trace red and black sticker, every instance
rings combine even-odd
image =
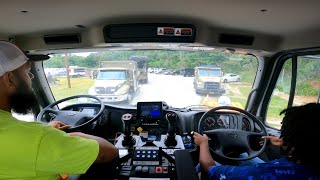
[[[192,36],[192,28],[182,28],[166,27],[158,27],[157,30],[157,35],[162,36]]]
[[[192,36],[192,29],[190,28],[181,28],[181,36]]]
[[[175,28],[169,27],[165,27],[164,30],[164,35],[170,36],[174,36]]]

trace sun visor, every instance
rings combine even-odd
[[[155,42],[190,43],[194,43],[195,40],[196,30],[195,26],[188,24],[178,24],[158,23],[154,23],[148,24],[144,23],[140,24],[114,24],[105,26],[103,30],[104,35],[104,39],[106,43],[119,43],[142,42]]]

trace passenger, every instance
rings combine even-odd
[[[300,179],[298,180],[306,179],[310,180],[315,179],[320,179],[320,168],[319,164],[320,160],[319,147],[316,143],[320,138],[319,128],[320,126],[320,122],[318,118],[320,113],[320,104],[310,103],[305,105],[289,108],[279,113],[285,115],[282,122],[281,133],[280,138],[271,136],[266,136],[262,138],[269,139],[272,145],[280,147],[282,152],[285,157],[267,162],[265,162],[258,158],[256,158],[249,160],[250,166],[248,163],[240,164],[237,166],[222,165],[214,161],[210,154],[209,149],[208,139],[207,135],[201,135],[197,133],[194,133],[194,141],[196,145],[200,146],[200,158],[199,156],[200,167],[202,171],[208,173],[210,179]]]
[[[32,87],[33,74],[30,72],[32,57],[27,57],[18,47],[11,43],[4,41],[0,41],[0,123],[0,140],[1,144],[0,153],[0,179],[30,179],[34,180],[41,179],[59,179],[61,174],[84,174],[94,162],[111,162],[114,158],[118,156],[118,150],[109,142],[103,138],[81,133],[71,133],[67,134],[62,130],[70,127],[66,124],[56,121],[52,122],[47,126],[38,122],[28,122],[20,121],[13,117],[11,111],[21,114],[26,114],[31,111],[32,107],[38,106],[36,97]]]

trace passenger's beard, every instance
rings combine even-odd
[[[32,112],[33,107],[34,107],[39,104],[38,103],[37,99],[33,90],[22,80],[21,80],[17,89],[16,92],[11,95],[9,101],[10,99],[10,104],[12,108],[12,111],[19,114],[27,114]]]

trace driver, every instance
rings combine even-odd
[[[310,141],[320,139],[320,135],[318,132],[320,125],[320,121],[315,117],[318,117],[320,113],[320,104],[310,103],[305,105],[289,108],[279,113],[285,115],[282,122],[281,133],[280,138],[269,136],[262,137],[270,140],[270,145],[279,146],[281,151],[285,157],[267,162],[265,162],[258,158],[251,159],[249,163],[245,162],[237,166],[221,165],[213,160],[210,154],[208,140],[208,136],[194,133],[194,141],[200,148],[200,154],[199,161],[202,172],[207,172],[211,180],[212,179],[300,179],[306,179],[311,180],[316,179],[320,179],[320,167],[318,163],[320,162],[319,148],[316,148],[315,144]]]
[[[68,134],[61,130],[65,129],[69,127],[63,123],[55,121],[51,123],[47,126],[38,122],[28,122],[20,121],[13,117],[11,112],[22,114],[26,114],[32,110],[32,107],[38,106],[36,96],[31,86],[34,75],[30,72],[31,66],[30,60],[34,60],[35,56],[25,55],[18,47],[11,43],[4,41],[0,41],[0,123],[0,140],[1,144],[0,153],[0,179],[30,179],[34,180],[41,179],[55,180],[60,178],[60,174],[84,174],[94,162],[111,162],[114,158],[118,156],[118,150],[109,142],[102,138],[81,133],[72,133]]]

